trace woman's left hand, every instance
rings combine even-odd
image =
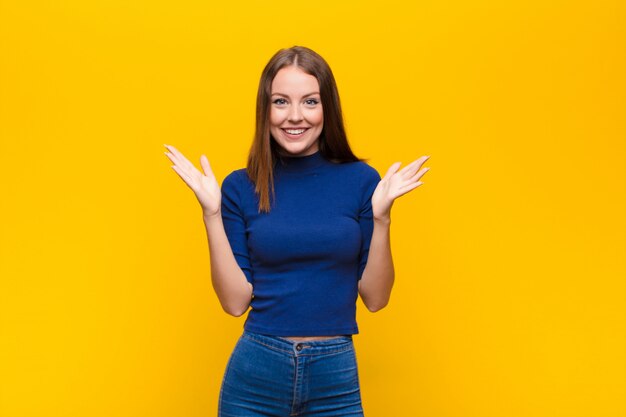
[[[390,220],[390,211],[395,199],[422,185],[420,179],[429,169],[428,167],[420,169],[424,163],[431,156],[423,156],[398,171],[402,162],[397,162],[392,165],[379,183],[373,194],[371,200],[374,220]]]

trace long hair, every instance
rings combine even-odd
[[[319,139],[319,149],[322,156],[331,161],[338,163],[360,161],[353,153],[349,145],[345,131],[339,95],[335,80],[330,67],[324,59],[311,49],[299,46],[279,50],[269,61],[262,72],[259,84],[256,103],[256,125],[254,138],[250,150],[247,163],[247,174],[255,185],[255,191],[259,197],[259,212],[269,212],[271,207],[270,194],[274,199],[274,166],[280,156],[277,147],[279,146],[271,136],[270,128],[271,84],[278,71],[284,67],[292,65],[297,67],[306,73],[315,76],[319,84],[321,101],[323,110],[323,127]]]

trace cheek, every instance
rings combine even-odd
[[[281,112],[275,109],[271,109],[270,112],[269,118],[271,126],[272,125],[278,125],[282,123],[283,119]]]
[[[309,119],[311,123],[318,125],[323,125],[323,111],[320,109],[318,112],[317,110],[310,115]]]

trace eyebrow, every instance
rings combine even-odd
[[[277,95],[281,96],[286,97],[288,98],[289,96],[282,93],[280,93],[276,92],[271,94],[272,96]],[[317,92],[313,92],[305,95],[302,97],[307,97],[313,95],[318,95],[321,93]]]

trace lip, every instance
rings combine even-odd
[[[283,133],[287,138],[295,140],[299,139],[304,136],[307,132],[309,128],[305,127],[299,127],[290,128],[292,127],[288,128],[282,128],[280,129],[284,132]],[[286,131],[287,129],[292,130],[304,129],[304,131],[300,134],[295,135],[291,134]]]

